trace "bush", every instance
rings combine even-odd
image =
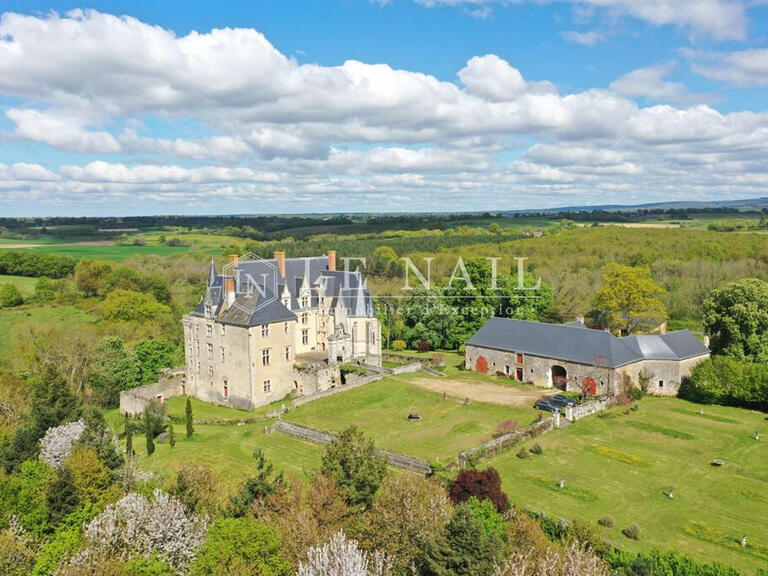
[[[394,340],[391,345],[393,351],[402,351],[406,349],[406,345],[405,341],[401,340]]]
[[[530,457],[530,453],[523,447],[517,452],[516,456],[521,459],[525,459]]]
[[[635,386],[631,386],[628,391],[628,396],[631,400],[636,401],[641,400],[645,394],[641,388]]]
[[[768,365],[761,363],[748,363],[721,356],[714,356],[709,359],[697,365],[693,370],[690,378],[684,380],[680,390],[680,396],[692,401],[709,404],[722,404],[750,408],[763,409],[768,408]]]
[[[617,403],[623,406],[627,406],[631,405],[632,401],[629,395],[625,394],[620,394],[616,396]]]
[[[597,522],[599,525],[608,528],[610,528],[614,526],[614,520],[612,516],[608,515],[606,515],[599,519]]]
[[[23,302],[23,299],[18,289],[14,284],[0,284],[0,308],[20,306]]]
[[[641,536],[641,528],[635,523],[633,523],[628,526],[622,530],[622,534],[626,537],[633,540],[640,540]]]
[[[540,444],[537,443],[530,447],[529,451],[533,454],[540,455],[543,453],[543,449]]]
[[[504,435],[513,433],[516,429],[518,424],[517,420],[513,420],[509,419],[511,420],[506,420],[498,424],[497,428],[493,435],[496,438]]]
[[[425,340],[420,340],[417,344],[417,350],[420,352],[427,352],[431,350],[431,346],[429,342]]]

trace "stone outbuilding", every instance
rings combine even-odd
[[[619,338],[606,331],[590,329],[580,320],[563,325],[493,317],[466,342],[465,365],[467,369],[483,373],[495,374],[541,386],[594,395],[612,395],[625,391],[629,385],[643,386],[649,394],[676,395],[683,380],[695,365],[709,357],[710,351],[692,332],[685,330],[662,334],[640,335]]]

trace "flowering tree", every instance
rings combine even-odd
[[[569,546],[562,548],[555,546],[550,546],[544,554],[539,550],[532,548],[523,553],[516,553],[497,569],[496,576],[606,576],[610,574],[606,566],[588,546],[575,542]]]
[[[74,444],[78,441],[85,429],[85,423],[81,420],[54,427],[48,429],[43,437],[40,441],[40,459],[55,468],[59,468],[67,458],[71,452]]]
[[[154,554],[165,560],[179,573],[184,572],[195,558],[197,551],[203,543],[207,529],[207,515],[187,515],[183,505],[179,500],[155,489],[152,500],[138,493],[130,493],[108,507],[85,527],[85,534],[89,544],[81,559],[87,559],[88,555],[101,554],[125,559],[134,554],[148,557]]]
[[[370,554],[359,548],[356,540],[348,540],[344,532],[340,530],[331,537],[330,541],[321,546],[310,548],[307,554],[307,563],[301,562],[296,576],[389,576],[391,572],[391,561],[386,555],[379,553]]]

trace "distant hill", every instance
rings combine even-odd
[[[619,205],[615,204],[605,205],[582,205],[542,209],[512,210],[505,213],[510,214],[528,214],[532,213],[547,214],[554,214],[564,212],[591,212],[595,211],[632,212],[647,210],[695,210],[699,211],[709,209],[717,210],[726,209],[745,211],[759,211],[768,207],[768,197],[746,199],[706,201],[678,201],[662,202],[632,205]]]

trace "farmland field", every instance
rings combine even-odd
[[[4,309],[0,310],[0,356],[12,348],[12,335],[14,330],[26,323],[53,324],[68,328],[76,329],[78,325],[93,323],[97,320],[92,314],[74,306],[48,306],[44,308],[23,306],[23,307]]]
[[[615,519],[615,527],[602,529],[607,539],[631,550],[674,549],[702,560],[724,562],[746,571],[768,565],[768,446],[752,437],[756,429],[768,434],[765,414],[734,408],[695,405],[678,399],[647,398],[640,402],[638,410],[625,414],[625,408],[614,409],[605,417],[589,417],[566,429],[545,435],[535,440],[543,447],[543,455],[520,459],[513,450],[486,462],[500,471],[505,489],[515,504],[561,518],[577,518],[593,523],[607,514]],[[620,530],[635,522],[642,528],[643,537],[635,543],[623,536]],[[711,466],[712,459],[722,459],[726,463],[721,467]],[[748,545],[744,550],[740,545],[742,534],[748,537]],[[674,499],[664,493],[674,485]],[[559,479],[564,479],[564,489],[559,489]]]

